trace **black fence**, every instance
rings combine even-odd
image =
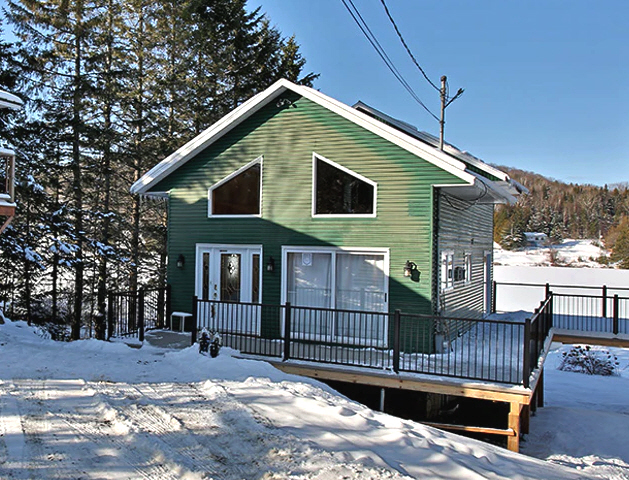
[[[578,285],[493,282],[492,312],[496,313],[496,300],[499,294],[521,296],[533,291],[538,298],[548,298],[552,290],[554,323],[555,328],[569,330],[583,333],[620,334],[629,334],[629,287],[590,286]]]
[[[137,337],[140,341],[144,341],[144,331],[159,328],[165,328],[170,320],[170,286],[162,288],[140,289],[136,291],[108,292],[107,323],[107,338],[116,337]]]
[[[310,362],[411,373],[417,373],[528,386],[532,372],[536,369],[552,324],[552,297],[546,300],[530,319],[518,322],[405,314],[399,311],[384,313],[294,306],[289,303],[278,305],[221,302],[212,300],[201,300],[195,297],[193,308],[193,326],[215,331],[221,335],[223,344],[247,354]],[[197,331],[192,332],[192,341],[196,341]]]
[[[602,300],[601,304],[606,304],[608,312],[611,312],[611,302],[614,296],[629,297],[629,287],[621,287],[578,285],[538,283],[498,282],[492,282],[491,310],[492,314],[500,311],[504,312],[520,310],[530,311],[538,305],[541,300],[547,297],[549,292],[571,296],[575,298],[598,297]]]
[[[593,332],[611,334],[629,334],[629,298],[616,295],[611,296],[605,295],[587,295],[553,294],[554,302],[555,324],[557,328],[582,332]]]

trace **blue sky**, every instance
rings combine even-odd
[[[451,92],[462,86],[466,92],[446,110],[446,140],[488,162],[532,171],[567,182],[603,185],[629,181],[629,1],[591,0],[495,1],[387,0],[390,11],[414,54],[433,82],[438,83],[441,75],[447,74]],[[248,0],[249,8],[261,6],[275,26],[286,36],[294,34],[308,63],[307,68],[322,75],[314,85],[322,92],[347,104],[352,104],[359,100],[431,133],[438,135],[438,123],[417,104],[396,80],[361,33],[340,0]],[[439,94],[428,85],[405,52],[386,16],[380,0],[353,0],[395,64],[423,101],[438,115]]]

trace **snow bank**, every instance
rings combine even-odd
[[[582,478],[577,471],[373,411],[340,395],[318,382],[281,373],[265,362],[237,359],[225,348],[217,359],[201,356],[192,348],[173,352],[144,345],[140,350],[98,341],[59,343],[43,339],[23,322],[8,322],[0,327],[0,469],[10,477],[63,478],[207,478],[382,479],[419,478],[444,479],[561,479]]]

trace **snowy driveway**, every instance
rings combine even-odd
[[[80,380],[17,380],[0,384],[0,429],[4,442],[0,442],[0,463],[4,467],[3,478],[69,479],[89,478],[110,479],[136,478],[157,479],[219,478],[224,479],[285,478],[317,478],[322,479],[353,478],[404,478],[391,472],[345,464],[341,455],[320,451],[255,417],[247,407],[230,398],[222,387],[190,384],[137,384],[98,382],[87,382]]]

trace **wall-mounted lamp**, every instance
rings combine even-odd
[[[269,272],[273,272],[275,268],[275,265],[274,258],[271,256],[268,261],[266,265],[266,270]]]
[[[408,260],[407,260],[404,267],[404,275],[405,277],[409,277],[412,281],[417,282],[419,282],[420,278],[420,272],[418,269],[417,264]]]
[[[185,264],[185,256],[184,258],[183,254],[180,254],[177,260],[176,267],[182,270]]]

